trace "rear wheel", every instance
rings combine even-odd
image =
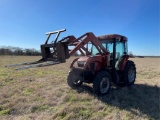
[[[72,69],[69,73],[67,80],[68,85],[72,88],[75,88],[82,85],[82,81],[80,79],[79,80],[80,76],[76,76],[76,75]]]
[[[135,65],[133,61],[128,61],[126,64],[124,71],[123,79],[124,79],[126,85],[129,86],[133,85],[135,81],[136,77],[136,69]]]
[[[109,73],[105,71],[102,71],[98,73],[94,80],[93,85],[93,90],[95,94],[101,95],[105,95],[109,92],[111,85],[111,78]]]

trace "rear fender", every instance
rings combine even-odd
[[[123,56],[123,57],[120,63],[121,63],[119,69],[121,71],[123,71],[129,58],[129,55],[127,55]]]

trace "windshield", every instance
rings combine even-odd
[[[115,58],[118,59],[122,56],[127,53],[127,42],[122,42],[118,40],[116,42],[116,49]],[[105,40],[101,41],[101,42],[103,46],[110,54],[111,60],[113,57],[113,40]],[[91,50],[92,51],[92,55],[98,55],[99,53],[99,52],[95,46],[93,44]]]
[[[106,41],[101,41],[102,44],[105,49],[107,50],[111,53],[113,53],[113,42],[110,40],[104,40]],[[96,55],[100,53],[99,52],[95,46],[93,45],[91,49],[92,53],[92,55]]]

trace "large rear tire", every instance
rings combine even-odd
[[[79,79],[78,80],[79,76],[76,76],[76,75],[73,70],[71,70],[68,75],[67,80],[68,85],[72,88],[75,88],[81,86],[83,82]]]
[[[124,81],[127,86],[129,86],[133,85],[136,79],[136,69],[135,65],[133,61],[128,60],[124,69],[123,76]]]
[[[111,86],[111,77],[109,73],[105,71],[102,71],[98,73],[95,78],[93,84],[93,89],[94,93],[98,95],[102,95],[102,96],[107,94],[107,92],[108,94]]]

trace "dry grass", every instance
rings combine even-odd
[[[101,120],[127,120],[134,119],[138,120],[140,119],[144,120],[153,119],[160,119],[160,79],[160,58],[133,58],[132,60],[136,63],[137,71],[137,77],[135,86],[131,88],[124,87],[122,88],[112,88],[109,94],[105,97],[95,98],[93,94],[91,85],[84,84],[82,87],[77,89],[78,90],[73,90],[67,85],[66,80],[69,69],[70,62],[74,59],[72,57],[65,63],[45,67],[28,69],[19,71],[15,71],[14,67],[10,68],[6,68],[3,66],[13,63],[15,63],[38,60],[41,57],[12,56],[14,57],[6,56],[0,56],[0,119],[19,120],[25,120],[34,119],[41,120],[52,119],[56,120],[63,119],[65,120],[74,119],[82,120],[86,119],[97,120],[103,119]]]

